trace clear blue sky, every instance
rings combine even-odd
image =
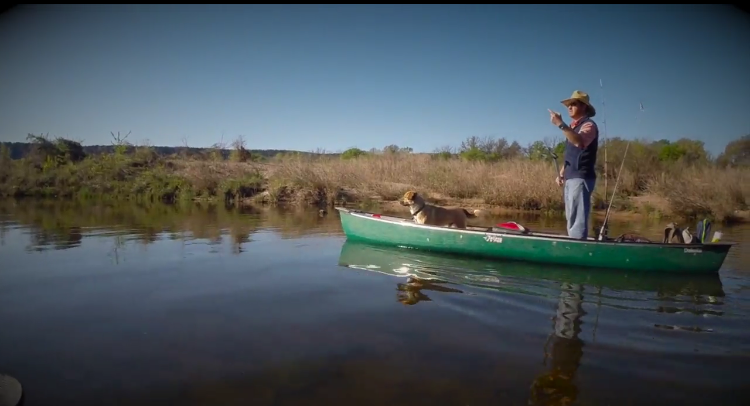
[[[683,136],[702,140],[713,153],[721,152],[727,142],[750,132],[750,17],[728,6],[630,6],[496,5],[474,6],[244,5],[236,6],[177,5],[67,6],[22,6],[0,15],[0,140],[21,142],[29,132],[80,139],[86,144],[110,144],[110,131],[132,132],[129,141],[150,140],[152,145],[178,146],[185,136],[190,146],[203,147],[244,134],[250,148],[343,150],[354,145],[363,149],[395,144],[427,153],[443,145],[458,146],[468,135],[504,137],[524,144],[560,133],[549,121],[548,107],[565,113],[560,101],[577,89],[589,92],[597,106],[600,128],[604,117],[599,79],[603,79],[608,136],[678,139]],[[639,101],[647,111],[639,114]]]

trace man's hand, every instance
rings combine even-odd
[[[563,121],[560,113],[552,111],[553,110],[548,109],[548,110],[550,114],[550,120],[553,125],[558,126],[563,123]]]
[[[558,186],[563,186],[564,182],[564,177],[559,175],[556,178],[556,182]]]

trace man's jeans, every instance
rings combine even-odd
[[[594,190],[596,179],[585,179],[576,178],[565,180],[564,189],[565,211],[567,222],[567,230],[570,237],[581,239],[585,239],[588,237],[589,223],[589,217],[591,206],[591,196]]]

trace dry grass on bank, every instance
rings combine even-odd
[[[265,165],[263,170],[270,196],[284,196],[282,191],[297,190],[315,191],[329,203],[343,199],[362,201],[375,199],[389,201],[397,200],[406,190],[412,189],[423,193],[437,203],[462,199],[464,205],[475,206],[485,205],[524,210],[559,210],[563,209],[562,190],[554,184],[555,168],[551,162],[522,159],[491,163],[436,159],[426,155],[395,155],[362,157],[354,159],[296,158]],[[621,178],[613,208],[617,210],[634,210],[665,215],[714,217],[718,219],[730,219],[740,210],[746,210],[750,192],[750,169],[731,169],[680,167],[662,168],[659,172],[645,174],[641,172],[636,175],[625,169]],[[606,208],[604,197],[604,181],[600,176],[594,198],[594,207],[600,209]],[[610,197],[616,179],[608,179]]]
[[[645,195],[661,198],[666,204],[666,212],[672,215],[690,218],[708,216],[727,220],[735,218],[739,212],[747,210],[750,199],[750,169],[720,169],[711,167],[709,168],[686,168],[670,173],[665,172],[654,176],[648,184]]]
[[[526,210],[557,209],[562,207],[562,190],[554,184],[554,165],[524,160],[509,161],[493,164],[455,160],[439,160],[424,156],[393,156],[366,157],[348,160],[334,159],[294,159],[268,165],[266,174],[270,188],[290,187],[324,191],[328,201],[338,200],[343,191],[352,199],[360,200],[371,199],[396,200],[406,191],[411,189],[420,192],[433,199],[472,199],[479,203]]]
[[[308,156],[286,157],[265,163],[227,161],[223,159],[198,159],[133,155],[96,155],[77,161],[34,160],[28,159],[9,161],[0,167],[0,195],[17,197],[134,199],[139,198],[168,201],[199,199],[253,199],[257,202],[326,205],[398,200],[407,190],[417,190],[435,204],[459,204],[465,207],[483,207],[528,210],[560,211],[563,207],[562,189],[554,184],[555,168],[552,162],[522,158],[502,160],[497,162],[471,161],[457,158],[441,159],[431,155],[397,153],[362,156],[350,159],[335,157]],[[677,163],[644,165],[634,161],[627,161],[613,206],[616,211],[637,211],[648,214],[673,215],[685,217],[705,216],[719,220],[731,220],[741,211],[746,210],[750,195],[750,168],[720,169],[712,165],[693,167]],[[594,209],[605,209],[604,180],[600,175],[594,197]],[[609,177],[608,186],[610,195],[616,179]]]

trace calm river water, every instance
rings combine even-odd
[[[291,212],[262,208],[227,209],[222,206],[102,205],[26,201],[0,203],[0,373],[10,374],[23,383],[27,405],[495,405],[747,405],[750,394],[750,226],[722,227],[725,240],[737,241],[718,277],[646,276],[618,272],[570,270],[516,263],[492,263],[345,242],[336,211],[322,217],[315,211]],[[650,223],[613,223],[610,234],[632,231],[660,240],[665,221]],[[537,229],[563,231],[563,220],[503,217]]]

